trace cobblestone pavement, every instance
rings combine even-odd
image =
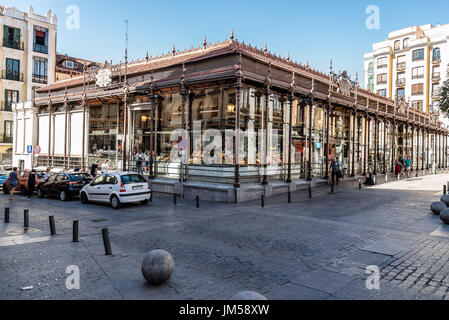
[[[201,208],[196,210],[194,201],[180,199],[175,207],[172,198],[155,194],[153,203],[148,206],[131,205],[119,210],[96,204],[81,205],[78,200],[63,202],[53,199],[33,199],[29,201],[19,195],[10,203],[5,195],[0,195],[0,210],[7,206],[11,207],[11,224],[0,223],[0,299],[228,299],[240,290],[256,290],[270,299],[449,299],[449,229],[430,213],[430,203],[439,199],[443,186],[449,179],[449,175],[439,175],[393,182],[362,190],[337,187],[333,195],[327,187],[314,190],[311,201],[303,191],[293,194],[293,203],[288,205],[286,195],[266,199],[266,206],[262,209],[259,202],[240,204],[201,203]],[[155,287],[146,284],[141,274],[140,265],[146,253],[159,248],[169,251],[175,260],[175,272],[167,284]],[[66,267],[74,264],[80,268],[81,286],[80,290],[67,290],[66,285]],[[380,290],[367,290],[366,285],[366,266],[377,265],[381,271]],[[100,230],[105,227],[109,228],[114,256],[105,256]],[[80,243],[71,243],[72,220],[80,220]],[[30,230],[23,231],[23,209],[30,209]],[[57,235],[50,238],[48,220],[50,215],[55,216]]]

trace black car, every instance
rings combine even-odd
[[[80,191],[84,186],[92,181],[92,177],[86,173],[61,173],[57,174],[54,174],[49,177],[48,180],[39,184],[37,190],[37,196],[40,198],[47,196],[54,196],[58,197],[61,201],[65,201],[73,197],[78,197]]]

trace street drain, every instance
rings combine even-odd
[[[90,221],[96,223],[105,222],[108,220],[106,219],[92,219],[94,220],[90,220]]]

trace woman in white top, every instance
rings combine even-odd
[[[109,160],[104,160],[104,162],[101,166],[101,173],[104,174],[108,173],[109,169],[109,165],[108,164]]]

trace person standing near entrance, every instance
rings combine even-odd
[[[137,173],[143,175],[142,165],[144,160],[145,160],[145,155],[144,157],[143,151],[140,151],[140,152],[136,154],[136,159],[135,157],[136,165],[136,169]]]
[[[27,184],[28,189],[27,190],[28,199],[30,200],[33,195],[34,189],[35,189],[36,179],[36,170],[33,169],[29,174]]]
[[[13,170],[9,175],[9,180],[11,188],[10,193],[9,200],[11,201],[13,200],[13,196],[18,185],[17,168],[13,168]]]
[[[150,151],[146,151],[144,154],[145,164],[145,171],[147,172],[151,171],[149,169],[149,163],[150,155],[149,157]]]

